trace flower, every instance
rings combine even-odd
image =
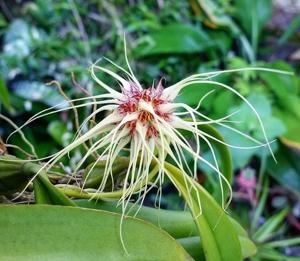
[[[140,192],[140,200],[143,200],[148,190],[147,185],[151,181],[151,186],[157,185],[161,187],[165,172],[164,163],[167,157],[171,158],[186,177],[191,176],[197,179],[197,167],[199,161],[207,165],[217,173],[220,183],[220,188],[223,196],[223,184],[226,184],[231,192],[230,184],[219,169],[214,149],[210,142],[211,139],[231,147],[244,149],[246,148],[228,144],[201,130],[201,125],[208,124],[218,124],[252,140],[256,145],[248,148],[254,148],[264,146],[270,147],[263,124],[257,112],[249,102],[233,88],[225,84],[214,81],[214,77],[220,74],[236,71],[259,70],[282,72],[275,70],[260,68],[253,68],[212,72],[193,75],[168,87],[164,88],[162,80],[148,88],[143,88],[132,71],[127,58],[125,44],[125,55],[128,71],[106,58],[113,66],[124,74],[126,78],[100,65],[98,61],[90,67],[91,76],[107,93],[84,98],[71,100],[70,102],[84,102],[78,105],[72,104],[68,109],[90,106],[98,106],[82,123],[73,141],[56,154],[52,155],[42,169],[49,169],[68,153],[89,140],[92,140],[92,144],[77,165],[75,171],[79,170],[89,156],[102,150],[93,166],[105,157],[107,159],[103,178],[97,192],[103,192],[108,179],[112,178],[112,167],[119,154],[125,150],[129,151],[129,164],[126,172],[121,200],[130,199],[134,193]],[[202,102],[213,90],[202,97],[196,109],[185,104],[176,102],[176,97],[180,94],[181,90],[193,84],[207,84],[226,89],[236,95],[245,102],[257,117],[266,142],[259,141],[226,124],[231,114],[219,119],[212,119],[199,111]],[[111,87],[105,83],[96,75],[97,71],[107,74],[119,83],[121,91],[117,91],[117,86]],[[210,162],[200,155],[200,141],[205,142],[211,151],[214,161]],[[82,133],[88,122],[101,112],[107,112],[107,116],[86,131]],[[39,113],[30,119],[26,124],[40,117],[66,109],[59,109],[52,112],[53,107]],[[148,176],[154,161],[159,168],[155,180],[150,180]],[[186,159],[187,154],[191,155],[194,161],[193,169],[191,170]],[[193,143],[182,134],[182,130],[190,132],[193,138]],[[224,207],[226,198],[222,197],[222,203]]]

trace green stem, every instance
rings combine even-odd
[[[110,199],[117,199],[122,197],[124,193],[124,190],[118,190],[111,192],[89,192],[80,188],[76,186],[68,185],[60,185],[55,187],[59,188],[65,195],[72,197],[80,199],[103,199],[101,200]],[[148,182],[152,180],[157,174],[159,169],[158,165],[155,165],[152,169],[150,173],[149,172]],[[136,192],[138,191],[146,185],[146,181],[142,181],[141,183],[137,185],[135,190],[133,191]]]

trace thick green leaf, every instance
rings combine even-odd
[[[253,256],[257,253],[257,249],[255,245],[248,237],[240,236],[239,237],[239,241],[241,245],[242,253],[243,258],[247,258]]]
[[[47,204],[52,205],[52,203],[50,197],[49,197],[47,189],[45,187],[38,178],[36,178],[34,179],[33,184],[34,193],[35,201],[36,204]]]
[[[189,238],[184,238],[178,239],[178,241],[195,260],[205,260],[203,250],[199,245],[201,245],[201,242],[199,237],[187,237]],[[253,256],[257,253],[257,249],[253,242],[247,237],[241,236],[239,236],[239,241],[241,245],[242,251],[242,256],[243,258],[247,258]]]
[[[198,235],[198,231],[190,213],[185,211],[174,211],[159,209],[148,207],[142,206],[137,214],[136,213],[139,207],[138,205],[134,205],[132,202],[128,204],[129,213],[125,215],[132,216],[136,214],[136,217],[147,221],[161,228],[170,234],[173,238],[181,238],[193,236]],[[86,200],[75,200],[76,204],[81,207],[91,208],[105,210],[112,212],[118,213],[122,213],[122,207],[116,207],[116,202],[110,202],[98,201]]]
[[[166,172],[169,178],[174,184],[186,201],[193,215],[199,231],[200,236],[202,240],[202,244],[205,255],[207,261],[238,261],[242,260],[241,246],[238,239],[238,235],[232,223],[224,211],[207,191],[195,181],[188,177],[184,177],[184,174],[178,169],[169,163],[165,163]],[[197,198],[199,196],[201,200],[201,211]]]
[[[201,246],[201,242],[200,237],[186,237],[188,238],[184,238],[178,239],[178,241],[186,250],[194,259],[200,261],[205,260],[205,258],[203,250],[200,246]]]
[[[120,224],[121,216],[110,212],[69,207],[33,205],[31,206],[4,206],[0,207],[0,229],[1,233],[0,244],[0,259],[8,261],[13,260],[73,260],[165,260],[191,260],[191,258],[177,242],[166,233],[152,225],[140,220],[126,217],[123,221],[122,230],[123,242],[128,252],[127,256],[121,243],[120,232]]]
[[[132,216],[136,214],[136,217],[149,222],[159,227],[178,240],[192,257],[198,260],[204,260],[204,255],[202,247],[200,243],[199,233],[195,223],[190,213],[186,211],[176,211],[166,210],[142,206],[137,214],[136,213],[139,207],[134,205],[133,203],[128,203],[128,208],[132,210],[125,215]],[[238,236],[242,249],[243,258],[253,256],[256,252],[256,248],[253,242],[248,237],[247,233],[238,222],[233,219],[230,219]],[[76,204],[81,207],[91,208],[105,210],[116,213],[122,213],[121,207],[117,207],[116,202],[111,202],[87,200],[75,200]]]
[[[41,204],[63,205],[66,206],[76,206],[76,204],[65,195],[49,181],[48,177],[43,173],[41,173],[35,178],[34,183],[34,188],[36,203]]]
[[[162,54],[167,54],[174,53],[178,54],[187,53],[193,53],[203,51],[210,47],[215,45],[214,41],[210,39],[206,33],[200,29],[190,25],[176,24],[171,24],[154,31],[145,37],[141,39],[135,50],[135,56],[137,57],[153,55]]]

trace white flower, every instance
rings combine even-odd
[[[108,69],[98,65],[98,61],[90,67],[92,78],[108,93],[85,98],[72,100],[72,102],[91,100],[78,105],[72,105],[69,109],[95,105],[99,106],[84,121],[74,140],[68,145],[50,158],[43,168],[49,169],[68,153],[89,140],[94,141],[77,166],[75,171],[79,170],[89,156],[102,150],[101,154],[95,162],[94,166],[105,157],[107,161],[102,182],[97,192],[103,192],[108,179],[112,177],[112,165],[122,150],[129,150],[129,163],[124,182],[123,193],[121,200],[129,199],[136,192],[140,192],[140,200],[143,200],[148,189],[146,184],[157,185],[161,188],[165,172],[164,165],[167,156],[172,159],[185,176],[191,176],[197,179],[197,165],[199,161],[213,169],[218,175],[223,196],[223,181],[231,192],[230,185],[219,169],[214,150],[209,140],[212,139],[221,143],[225,143],[202,131],[200,126],[204,124],[218,124],[248,138],[257,144],[251,148],[263,146],[270,146],[261,120],[255,108],[241,95],[234,89],[225,84],[214,81],[214,77],[220,74],[236,71],[252,70],[281,71],[261,68],[253,68],[197,74],[191,76],[167,88],[163,88],[161,81],[155,86],[144,89],[133,73],[127,59],[125,46],[125,56],[128,67],[128,71],[120,67],[108,59],[105,59],[126,75],[126,79]],[[230,115],[220,119],[212,119],[198,111],[201,103],[212,91],[203,97],[196,108],[192,108],[186,104],[176,102],[176,98],[182,89],[194,84],[210,84],[230,91],[246,102],[257,117],[266,141],[261,142],[225,124]],[[116,91],[117,86],[110,87],[95,75],[97,71],[105,72],[120,83],[121,92]],[[200,141],[204,142],[209,146],[215,162],[209,162],[200,155]],[[108,112],[106,117],[82,134],[82,130],[86,127],[88,122],[103,111]],[[154,160],[159,168],[155,180],[149,180],[149,172]],[[26,124],[40,117],[66,109],[61,109],[49,112],[50,108],[32,117]],[[186,160],[187,153],[194,158],[194,168],[190,169]],[[182,134],[181,130],[189,131],[194,139],[193,144]],[[232,147],[245,148],[227,144]],[[222,206],[225,206],[224,197]]]

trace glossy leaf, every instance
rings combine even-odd
[[[166,233],[152,225],[143,221],[126,217],[123,221],[122,231],[123,241],[127,251],[128,255],[124,252],[120,237],[120,215],[104,211],[83,209],[70,207],[52,206],[33,205],[31,206],[4,206],[0,207],[0,229],[1,233],[0,244],[0,259],[9,261],[28,260],[117,260],[193,260],[177,242]]]
[[[168,163],[165,163],[165,167],[169,178],[174,184],[186,201],[193,215],[199,231],[202,241],[202,245],[205,255],[207,261],[232,260],[230,261],[242,260],[241,246],[239,242],[237,233],[232,223],[223,210],[205,189],[195,181],[190,178],[184,177],[179,169]],[[202,214],[198,214],[201,212],[197,200],[197,194],[201,199],[201,204]],[[197,188],[197,192],[189,187],[193,184]]]
[[[200,237],[195,236],[197,237],[192,237],[182,238],[178,239],[178,241],[186,250],[194,259],[200,261],[205,260],[205,258],[203,250],[201,246],[201,242]]]
[[[195,223],[190,213],[186,211],[177,211],[160,209],[142,206],[137,214],[135,213],[139,207],[130,202],[127,207],[132,210],[125,215],[132,216],[136,214],[136,217],[149,222],[159,227],[178,240],[190,255],[197,260],[205,260],[201,242],[200,241],[199,233]],[[237,234],[241,245],[243,258],[246,258],[252,256],[256,253],[256,248],[253,242],[248,237],[247,233],[237,221],[230,219]],[[121,206],[117,207],[117,202],[113,202],[86,200],[75,200],[76,204],[81,207],[91,208],[105,210],[116,213],[122,213]]]
[[[136,217],[142,219],[151,223],[161,228],[170,234],[173,238],[181,238],[193,236],[198,235],[198,231],[190,213],[185,211],[173,211],[142,206],[137,214],[135,213],[139,208],[139,206],[129,202],[128,207],[130,212],[125,215],[132,216],[136,214]],[[122,213],[122,207],[116,207],[116,202],[95,201],[82,199],[84,200],[77,200],[75,201],[78,206],[82,207],[98,209],[109,211],[117,213]]]

